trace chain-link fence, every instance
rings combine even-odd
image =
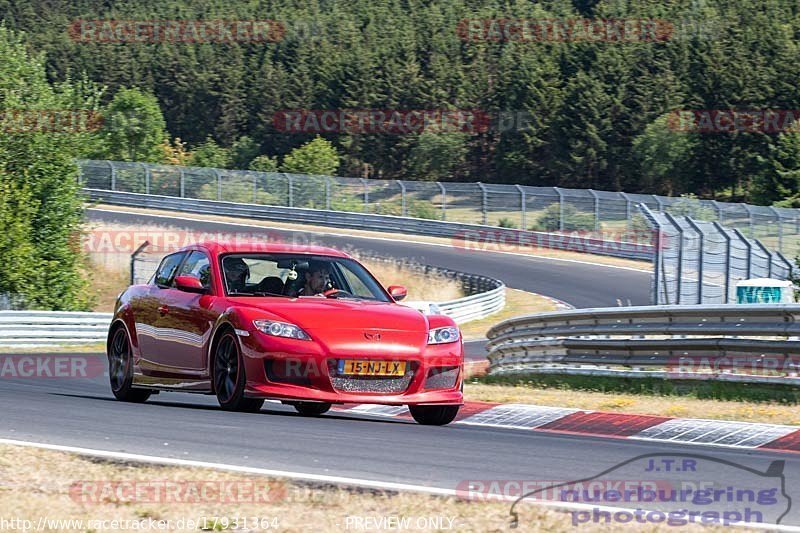
[[[790,257],[795,257],[800,249],[800,210],[682,198],[591,190],[494,184],[384,180],[172,166],[139,163],[80,160],[82,184],[88,188],[256,204],[392,215],[544,231],[581,231],[612,235],[647,227],[636,206],[641,203],[653,211],[691,217],[696,221],[717,222]]]
[[[653,304],[699,304],[730,303],[736,301],[736,282],[745,279],[761,278],[790,279],[794,265],[779,251],[770,251],[760,240],[747,238],[741,230],[728,228],[717,222],[697,220],[692,217],[675,215],[665,212],[654,212],[641,203],[641,214],[654,230],[654,247]]]

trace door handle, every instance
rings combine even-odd
[[[158,308],[158,312],[163,315],[168,313],[169,311],[169,310],[168,306],[164,305],[163,305],[159,307]]]

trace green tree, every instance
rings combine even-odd
[[[82,260],[77,242],[83,217],[83,204],[78,185],[76,158],[95,148],[97,135],[88,128],[77,127],[60,133],[54,133],[34,128],[28,131],[8,131],[0,136],[0,228],[0,255],[4,260],[4,267],[0,271],[0,293],[11,293],[28,308],[64,310],[87,309],[91,303],[87,295],[86,282],[81,275]],[[68,80],[54,85],[48,84],[43,56],[30,53],[24,35],[0,25],[0,112],[45,117],[57,110],[98,111],[101,91],[90,82]]]
[[[433,181],[446,180],[452,180],[465,163],[467,154],[466,133],[446,133],[424,132],[417,139],[416,143],[411,150],[408,167],[409,175],[413,179]]]
[[[312,140],[298,148],[294,149],[284,157],[281,167],[282,172],[301,174],[330,175],[335,175],[339,165],[339,155],[336,149],[330,141],[317,136]]]
[[[278,172],[278,163],[277,158],[265,155],[261,155],[252,160],[249,165],[249,169],[252,170],[262,172]]]
[[[203,143],[194,149],[188,159],[188,165],[198,167],[206,167],[227,169],[233,167],[233,161],[230,150],[217,144],[210,136]]]
[[[161,162],[164,157],[163,144],[167,141],[166,124],[157,100],[154,96],[135,88],[119,90],[106,109],[103,130],[106,147],[106,159],[129,161]]]
[[[638,165],[637,167],[642,189],[671,196],[677,191],[686,190],[690,178],[687,171],[692,150],[695,140],[695,134],[684,132],[676,131],[670,127],[670,115],[662,115],[646,127],[644,133],[635,138],[633,144],[633,155]]]

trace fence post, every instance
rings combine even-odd
[[[776,252],[776,254],[781,261],[787,266],[789,272],[789,276],[791,277],[794,271],[794,267],[790,261],[780,252]]]
[[[628,195],[624,192],[620,192],[621,197],[626,201],[626,229],[630,230],[631,226],[631,222],[632,216],[631,207],[632,203]],[[639,205],[645,205],[644,203]],[[648,210],[649,213],[649,207]]]
[[[730,303],[730,282],[731,274],[730,270],[731,266],[731,239],[726,229],[718,222],[713,222],[715,229],[725,238],[726,242],[725,271],[725,299],[724,303]]]
[[[401,191],[401,216],[405,217],[407,216],[406,195],[406,188],[404,184],[401,180],[396,180],[396,182],[399,186]]]
[[[214,168],[212,170],[217,180],[217,201],[221,201],[222,179],[221,173],[217,170],[219,169]]]
[[[368,184],[366,179],[364,178],[360,178],[361,181],[363,186],[363,194],[364,212],[368,212],[368,205],[369,201],[368,190]]]
[[[757,238],[752,241],[765,253],[767,257],[767,261],[768,271],[767,277],[770,278],[772,277],[772,254]]]
[[[151,172],[148,166],[143,163],[138,164],[143,168],[145,176],[145,193],[150,195],[151,185]]]
[[[150,243],[150,242],[146,240],[131,254],[130,261],[130,284],[133,285],[135,284],[135,265],[136,259],[141,253]]]
[[[293,180],[292,176],[287,173],[284,173],[284,176],[287,180],[287,201],[288,207],[294,207],[293,190]]]
[[[754,223],[752,210],[748,204],[742,204],[745,208],[748,214],[749,224],[748,223],[749,231],[749,237],[751,238],[755,238],[754,229]]]
[[[664,212],[664,205],[658,195],[651,195],[655,201],[658,206],[659,213],[660,212]]]
[[[599,197],[593,189],[587,189],[594,199],[594,205],[595,231],[599,231],[600,223],[599,216],[600,218],[600,212]]]
[[[662,271],[663,267],[663,256],[662,252],[663,246],[663,234],[661,225],[652,214],[648,207],[644,204],[639,204],[638,207],[641,213],[654,228],[656,232],[656,238],[653,262],[654,271],[653,284],[653,304],[658,306],[661,302],[660,297],[660,288],[663,282],[665,288],[664,292],[666,304],[669,304],[669,297],[666,288],[666,280],[664,280]]]
[[[180,178],[180,197],[183,198],[185,197],[185,172],[183,168],[180,168],[179,172]]]
[[[663,212],[663,214],[678,232],[679,240],[678,254],[677,261],[678,263],[676,281],[676,304],[681,304],[682,294],[683,265],[684,243],[684,231],[682,227],[670,213]]]
[[[783,252],[783,234],[782,219],[780,213],[773,207],[769,207],[775,215],[777,224],[778,236],[778,250]]]
[[[719,202],[715,200],[710,200],[711,204],[712,204],[716,211],[717,217],[718,222],[723,225],[724,225],[723,218],[723,211],[719,204]]]
[[[327,175],[325,179],[326,189],[326,208],[329,212],[331,209],[331,178]]]
[[[441,206],[442,212],[442,220],[446,220],[446,188],[443,183],[439,182],[436,182],[440,189],[441,194],[442,198]]]
[[[116,176],[117,178],[116,168],[113,163],[113,162],[109,161],[109,164],[111,168],[111,191],[115,191],[116,189]]]
[[[481,182],[477,182],[477,184],[480,188],[482,193],[482,224],[487,226],[487,191],[485,187]]]
[[[562,193],[559,187],[553,187],[554,191],[558,194],[559,200],[559,231],[564,231],[564,198]]]
[[[520,194],[521,216],[521,230],[527,230],[526,217],[526,193],[524,189],[518,184],[515,185]]]
[[[257,202],[257,184],[259,173],[254,172],[253,175],[253,203],[256,204]]]
[[[699,240],[698,263],[698,304],[703,304],[704,273],[704,267],[705,255],[704,246],[705,234],[694,221],[693,219],[687,216],[683,216],[684,220],[689,224],[698,235]]]
[[[747,250],[746,254],[747,258],[746,275],[749,280],[752,275],[752,261],[753,257],[752,252],[752,246],[750,242],[739,229],[734,228],[733,230],[736,235],[740,241],[744,244]]]

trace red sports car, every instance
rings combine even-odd
[[[327,412],[333,404],[352,403],[408,405],[413,418],[421,424],[442,425],[453,421],[462,403],[463,346],[459,329],[449,316],[430,316],[396,303],[407,295],[404,286],[391,286],[386,289],[354,258],[330,248],[277,245],[203,242],[164,257],[149,284],[131,286],[118,297],[107,343],[111,389],[119,400],[141,402],[162,390],[215,394],[223,409],[242,411],[258,411],[266,399],[277,399],[294,406],[300,414],[314,416]]]

